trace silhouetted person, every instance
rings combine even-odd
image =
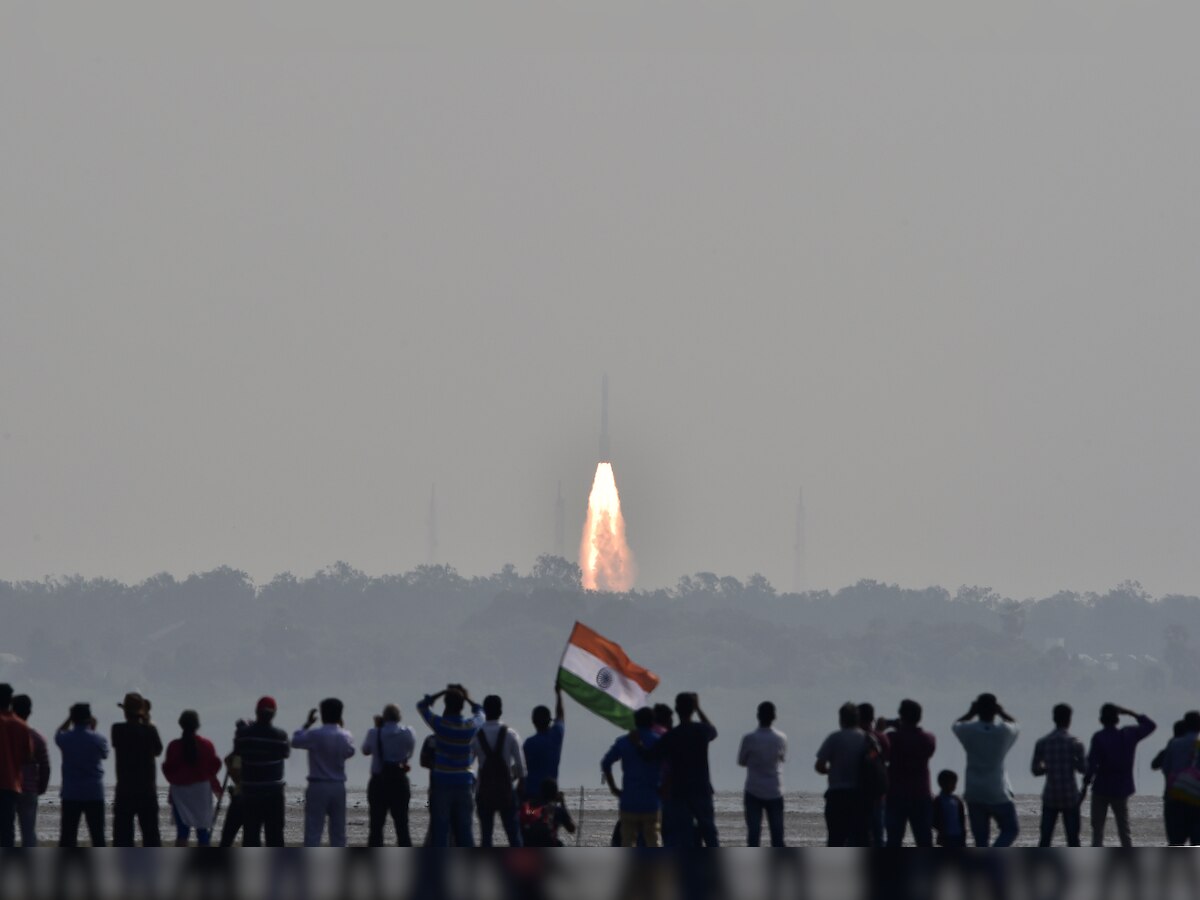
[[[556,780],[552,778],[544,778],[537,799],[524,801],[520,811],[520,818],[522,845],[532,847],[562,847],[564,842],[557,836],[560,827],[573,835],[576,831],[576,826],[570,814]]]
[[[825,794],[825,817],[827,828],[827,847],[864,847],[869,845],[869,805],[864,799],[860,784],[863,760],[868,750],[868,735],[861,729],[859,711],[856,705],[848,702],[839,707],[839,730],[832,733],[826,738],[817,753],[815,768],[818,774],[828,776],[828,788]]]
[[[363,754],[371,757],[371,775],[368,788],[369,824],[368,846],[382,847],[384,843],[383,835],[387,817],[391,814],[397,837],[397,846],[412,847],[409,829],[409,809],[411,790],[409,778],[410,762],[415,749],[415,736],[409,727],[401,724],[401,712],[398,706],[389,703],[375,720],[375,727],[368,730],[361,747]]]
[[[1180,774],[1194,767],[1200,767],[1200,711],[1188,711],[1182,721],[1182,734],[1172,739],[1162,754],[1161,768],[1167,783],[1164,812],[1168,842],[1174,846],[1200,846],[1200,807],[1169,796],[1174,779]]]
[[[346,788],[345,761],[354,755],[355,751],[352,735],[343,728],[343,704],[338,698],[327,698],[319,704],[321,726],[313,729],[318,717],[318,709],[311,709],[304,725],[292,734],[292,748],[308,750],[308,782],[305,799],[304,845],[308,847],[319,847],[327,820],[329,833],[329,847],[346,847]]]
[[[22,791],[24,767],[34,759],[33,741],[31,731],[24,721],[12,711],[13,689],[9,684],[0,684],[0,848],[11,848],[15,846],[15,824]]]
[[[565,714],[561,686],[555,683],[556,700],[553,718],[548,707],[538,705],[532,712],[532,723],[536,732],[525,740],[523,750],[526,770],[525,787],[526,799],[540,800],[540,785],[547,777],[557,782],[565,733]]]
[[[639,846],[659,847],[659,816],[662,763],[644,758],[629,734],[619,736],[600,762],[603,776],[610,790],[618,799],[618,827],[620,831],[617,846],[634,847]],[[642,748],[652,748],[658,741],[661,735],[655,731],[653,710],[645,706],[634,713],[634,725]],[[622,785],[618,789],[612,773],[612,766],[618,762],[622,765]]]
[[[747,846],[760,847],[763,814],[767,818],[771,847],[784,847],[784,799],[782,781],[782,773],[787,751],[787,736],[773,727],[777,711],[771,701],[763,701],[757,708],[758,727],[743,737],[738,754],[738,764],[747,769],[743,800],[747,832]]]
[[[258,847],[264,844],[269,847],[284,847],[285,759],[290,755],[287,733],[273,725],[278,703],[271,697],[265,695],[257,702],[254,722],[238,722],[235,734],[233,754],[241,760],[241,784],[243,812],[243,847]]]
[[[868,825],[871,847],[883,847],[885,842],[885,808],[886,794],[873,797],[864,796],[864,800],[868,805]],[[870,703],[859,703],[858,708],[861,729],[874,741],[885,766],[890,756],[890,747],[887,735],[881,730],[877,730],[874,705]]]
[[[234,752],[230,752],[224,759],[227,775],[227,791],[228,799],[220,835],[219,846],[223,848],[232,847],[243,828],[245,820],[245,807],[242,786],[242,759]]]
[[[1172,736],[1167,739],[1167,745],[1155,755],[1150,764],[1151,769],[1155,771],[1160,771],[1164,776],[1164,782],[1168,781],[1163,766],[1170,743],[1176,738],[1183,736],[1186,732],[1186,722],[1181,719],[1172,724]]]
[[[902,847],[906,828],[911,828],[914,844],[919,847],[932,847],[931,819],[932,811],[930,761],[936,750],[936,739],[932,734],[920,728],[923,711],[920,703],[907,698],[899,704],[899,718],[891,721],[881,719],[877,726],[878,732],[888,728],[886,736],[889,743],[888,768],[888,789],[885,806],[887,847]]]
[[[150,722],[150,702],[135,692],[128,692],[118,706],[124,711],[125,721],[113,724],[111,732],[111,742],[115,755],[116,781],[113,811],[113,845],[117,847],[131,847],[135,845],[134,819],[142,834],[142,845],[146,847],[161,847],[156,777],[157,765],[156,760],[164,750],[157,728]]]
[[[674,846],[669,834],[672,823],[679,818],[673,811],[673,802],[671,798],[669,765],[665,761],[661,765],[661,771],[659,795],[660,799],[660,838],[664,846]],[[660,737],[674,728],[674,713],[669,704],[657,703],[652,707],[654,718],[653,732]],[[618,821],[616,828],[618,836],[620,826]]]
[[[953,725],[953,732],[964,748],[967,758],[964,793],[972,835],[977,847],[988,847],[990,839],[991,821],[995,821],[999,828],[994,847],[1009,847],[1020,832],[1011,786],[1005,768],[1005,759],[1018,737],[1019,729],[1014,718],[1005,711],[992,693],[980,694],[967,713]]]
[[[1081,814],[1080,809],[1081,798],[1076,775],[1086,773],[1085,753],[1082,742],[1069,733],[1072,720],[1072,709],[1068,704],[1062,703],[1055,706],[1053,712],[1054,730],[1036,742],[1031,764],[1032,775],[1046,778],[1042,798],[1042,809],[1039,847],[1051,847],[1057,819],[1061,816],[1068,847],[1080,847]]]
[[[644,756],[651,761],[665,761],[668,767],[671,822],[665,830],[664,839],[671,842],[666,846],[692,847],[700,843],[708,847],[719,847],[719,838],[716,826],[707,746],[717,738],[717,731],[700,707],[698,694],[684,692],[676,696],[675,710],[679,717],[679,724],[663,735],[653,747],[640,749]],[[630,735],[636,743],[641,741],[636,731]]]
[[[471,769],[473,740],[484,722],[482,707],[471,701],[465,688],[460,685],[449,685],[446,689],[419,701],[416,708],[435,735],[435,759],[430,778],[430,846],[447,847],[452,833],[457,847],[474,847],[472,821],[474,806],[474,775]],[[438,698],[444,696],[443,716],[433,713],[430,707]],[[470,704],[472,716],[468,717],[462,715],[465,704]]]
[[[937,835],[937,846],[947,848],[965,848],[967,839],[967,817],[963,802],[955,793],[958,781],[957,774],[949,770],[942,770],[936,778],[940,791],[933,801],[932,814],[932,826]]]
[[[69,716],[56,732],[55,740],[62,756],[61,771],[61,804],[60,847],[76,847],[79,826],[81,818],[86,820],[92,847],[105,847],[104,771],[103,762],[109,755],[109,742],[96,731],[97,722],[88,703],[76,703],[70,709]]]
[[[1103,846],[1105,827],[1108,809],[1112,809],[1121,846],[1127,848],[1132,846],[1128,815],[1128,798],[1135,793],[1133,773],[1137,744],[1155,730],[1156,724],[1148,717],[1107,702],[1101,707],[1100,716],[1101,730],[1093,735],[1088,756],[1088,766],[1085,782],[1092,785],[1091,807],[1092,847]],[[1137,724],[1118,728],[1122,714],[1135,718]]]
[[[195,710],[185,710],[177,720],[182,732],[181,738],[169,742],[161,770],[170,787],[169,801],[177,831],[175,847],[187,847],[192,829],[196,830],[198,846],[210,846],[214,812],[214,796],[220,793],[221,787],[217,775],[222,766],[213,743],[197,734],[201,723]]]
[[[492,847],[495,816],[499,817],[510,847],[521,847],[521,837],[518,819],[519,797],[523,795],[525,772],[519,736],[501,721],[502,701],[499,696],[491,695],[484,698],[483,709],[486,720],[473,739],[472,750],[479,764],[476,804],[480,825],[480,847]]]
[[[33,746],[33,758],[26,763],[22,770],[22,790],[18,800],[18,818],[22,847],[32,848],[38,846],[37,820],[39,797],[47,792],[51,769],[46,740],[38,731],[30,727],[29,731]],[[30,696],[22,694],[13,698],[12,710],[19,719],[27,724],[32,711],[32,702]]]

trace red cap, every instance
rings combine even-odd
[[[256,712],[268,709],[272,711],[277,711],[277,704],[274,698],[269,696],[264,696],[257,701],[256,708]]]

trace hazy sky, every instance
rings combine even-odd
[[[1140,580],[1153,592],[1200,592],[1197,360],[1200,211],[1200,12],[1194,4],[1061,3],[483,4],[477,11],[291,3],[244,5],[7,4],[0,25],[0,579],[78,572],[131,579],[233,564],[264,580],[283,569],[305,574],[341,558],[374,574],[423,563],[429,486],[438,485],[441,557],[471,575],[553,550],[555,483],[562,481],[574,550],[596,457],[601,373],[610,374],[613,459],[643,586],[671,585],[682,572],[761,573],[790,587],[795,494],[806,492],[810,582],[831,587],[867,577],[913,585],[978,583],[1021,596]]]

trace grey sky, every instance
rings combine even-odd
[[[199,4],[190,12],[120,4],[8,6],[0,38],[0,578],[72,573],[132,578],[232,564],[262,579],[343,559],[374,573],[424,562],[427,494],[437,482],[443,558],[470,575],[553,549],[555,482],[562,479],[573,547],[595,462],[600,374],[610,373],[614,462],[643,586],[668,585],[684,572],[761,573],[788,588],[796,490],[806,490],[810,581],[831,587],[866,577],[911,584],[987,584],[1016,595],[1099,588],[1133,577],[1155,592],[1200,592],[1196,407],[1200,206],[1200,65],[1194,4],[997,4],[529,5],[454,12],[370,6]]]

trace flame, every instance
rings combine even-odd
[[[632,588],[636,572],[633,557],[625,538],[625,526],[620,505],[620,500],[611,463],[602,461],[597,467],[588,503],[588,510],[580,550],[580,564],[583,587],[588,590],[627,591]]]

